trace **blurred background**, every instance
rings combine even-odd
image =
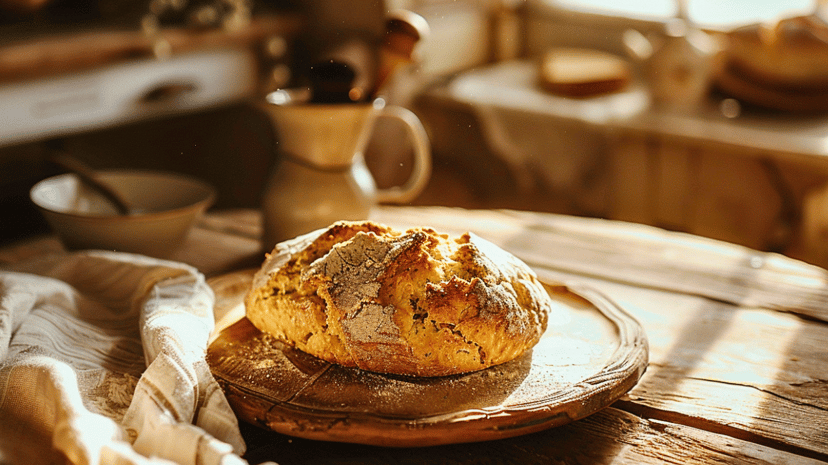
[[[423,17],[429,26],[408,60],[382,87],[385,100],[412,109],[422,120],[432,145],[433,170],[429,185],[413,204],[531,210],[632,221],[692,233],[785,254],[825,267],[828,263],[828,31],[820,2],[809,0],[640,0],[628,2],[601,0],[220,0],[0,0],[0,242],[7,243],[49,230],[27,196],[32,184],[58,171],[48,157],[57,151],[70,154],[98,168],[152,168],[191,174],[217,187],[216,209],[259,207],[267,176],[280,153],[272,122],[255,107],[272,90],[306,85],[312,65],[336,57],[351,60],[358,78],[373,79],[386,41],[386,21],[392,11],[404,9]],[[398,127],[378,127],[365,156],[379,186],[390,186],[408,178],[412,157]]]

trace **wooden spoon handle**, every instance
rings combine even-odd
[[[132,214],[132,209],[127,202],[123,198],[118,191],[108,184],[100,180],[94,170],[78,159],[69,155],[62,153],[54,153],[49,157],[50,161],[70,172],[78,176],[81,181],[86,185],[94,189],[106,198],[115,207],[119,214],[124,215]]]
[[[380,51],[380,61],[377,79],[373,94],[377,94],[399,68],[414,61],[413,53],[416,45],[430,34],[430,29],[427,22],[422,16],[407,10],[394,10],[388,14],[386,21],[385,39]]]

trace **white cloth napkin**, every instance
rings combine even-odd
[[[72,464],[142,464],[146,463],[211,464],[245,463],[240,457],[245,447],[236,418],[206,364],[205,353],[213,322],[214,295],[201,273],[187,265],[135,255],[100,251],[83,251],[45,258],[0,270],[0,463],[62,463],[65,457]]]

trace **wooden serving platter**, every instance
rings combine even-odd
[[[244,316],[243,296],[252,280],[252,270],[211,279],[217,298],[217,330],[207,352],[208,363],[239,419],[279,433],[310,439],[400,447],[422,446],[499,439],[543,430],[586,417],[617,400],[637,383],[647,367],[648,344],[642,327],[615,303],[590,288],[547,284],[547,290],[556,302],[546,334],[531,351],[508,363],[477,372],[449,377],[421,378],[385,375],[334,365],[285,346],[267,334],[260,332]]]

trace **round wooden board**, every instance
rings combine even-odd
[[[562,425],[587,416],[614,402],[637,383],[647,366],[648,348],[644,331],[634,319],[606,297],[588,288],[546,285],[556,304],[541,342],[523,356],[505,364],[470,374],[435,378],[420,378],[384,375],[330,364],[285,346],[254,327],[244,316],[243,296],[252,278],[252,270],[211,279],[217,298],[217,330],[207,352],[207,361],[239,419],[280,433],[310,439],[400,447],[422,446],[501,439]]]

